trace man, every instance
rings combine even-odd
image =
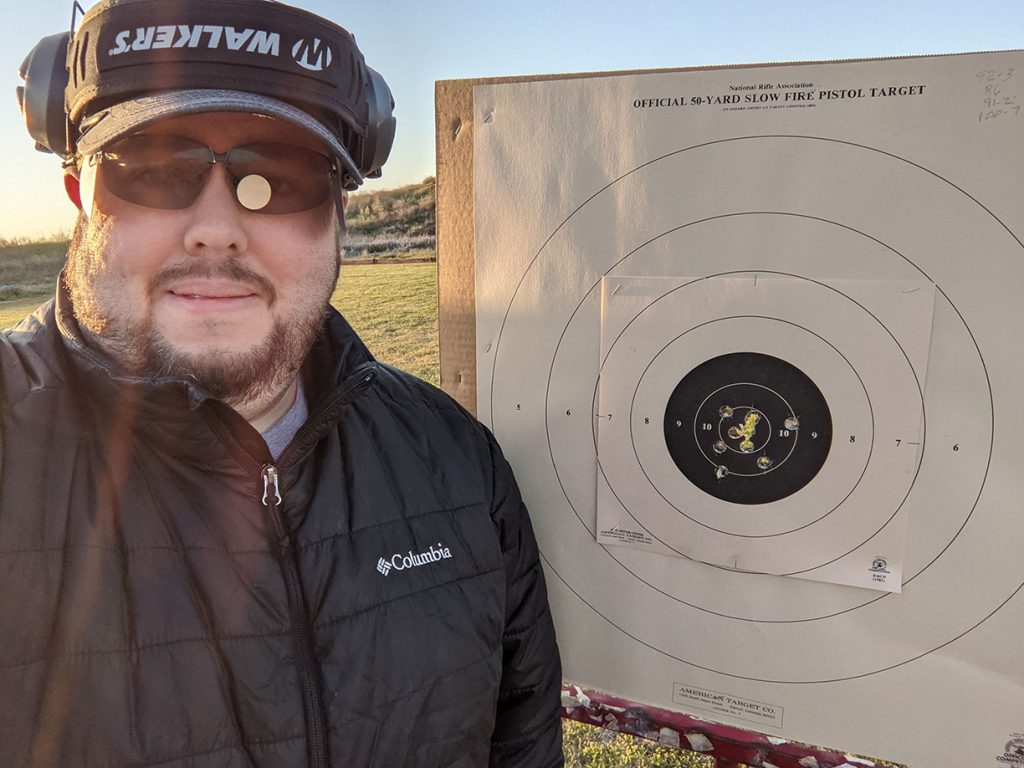
[[[23,107],[36,141],[64,157],[69,195],[81,212],[55,299],[1,339],[3,456],[0,521],[0,766],[379,766],[561,766],[558,659],[536,544],[510,470],[488,432],[441,392],[376,361],[328,302],[338,273],[344,195],[386,160],[392,128],[390,93],[343,29],[306,12],[266,0],[106,0],[86,13],[71,41],[45,39],[26,62]]]

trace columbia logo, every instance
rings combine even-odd
[[[382,557],[377,561],[376,570],[386,577],[392,570],[399,571],[430,564],[446,559],[451,559],[452,555],[449,549],[444,547],[441,542],[420,553],[414,553],[410,550],[407,554],[396,553],[389,558]]]
[[[330,66],[333,56],[331,49],[318,38],[313,38],[312,43],[304,39],[297,40],[292,49],[292,58],[303,68],[313,71],[321,71]]]

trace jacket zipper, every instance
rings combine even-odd
[[[295,549],[290,535],[285,525],[280,509],[283,500],[280,492],[278,468],[271,463],[262,467],[263,491],[262,503],[267,507],[274,524],[285,579],[290,620],[296,647],[296,655],[300,673],[309,745],[310,767],[315,768],[327,768],[324,713],[322,707],[317,679],[311,628],[302,592]]]
[[[302,446],[309,440],[310,436],[317,433],[325,416],[334,410],[352,401],[377,375],[376,370],[373,369],[359,374],[359,379],[331,398],[316,411],[308,416],[306,422],[296,433],[278,458],[280,464],[286,466],[293,462],[296,446]]]

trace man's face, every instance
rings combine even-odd
[[[338,260],[334,198],[310,211],[277,215],[249,211],[240,205],[223,165],[217,163],[194,205],[182,210],[153,209],[130,203],[111,194],[90,168],[82,174],[83,197],[89,198],[87,187],[94,183],[94,202],[86,218],[80,218],[68,259],[67,283],[78,322],[98,345],[128,370],[143,375],[193,376],[215,396],[231,404],[266,397],[292,380],[313,341],[337,278]],[[279,142],[321,149],[315,138],[284,122],[247,114],[215,113],[168,119],[143,131],[185,137],[207,144],[219,154],[241,145],[265,142]]]

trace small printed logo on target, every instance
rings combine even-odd
[[[875,556],[869,569],[872,581],[878,583],[882,584],[886,583],[891,572],[888,568],[887,561],[883,556]]]
[[[998,762],[1015,766],[1024,766],[1024,737],[1018,734],[1014,734],[1010,741],[1006,744],[1003,755],[996,758]]]
[[[386,577],[392,570],[399,571],[433,564],[443,560],[452,559],[452,552],[439,541],[436,545],[432,545],[429,549],[419,553],[414,553],[410,550],[406,554],[396,553],[389,558],[380,557],[376,566],[378,572]]]

